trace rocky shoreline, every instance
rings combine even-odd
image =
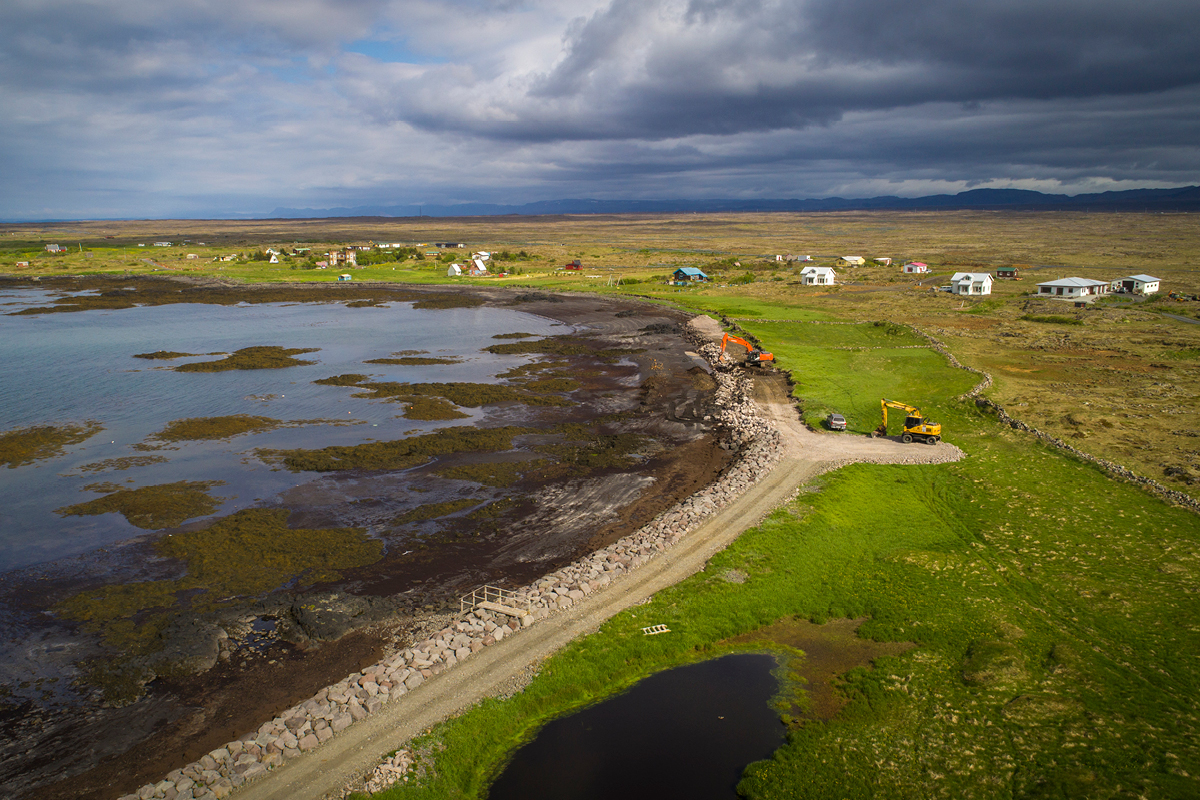
[[[399,650],[327,687],[238,738],[124,797],[120,800],[205,800],[225,798],[239,787],[328,740],[443,671],[476,653],[573,605],[666,550],[731,501],[775,465],[783,453],[783,439],[750,398],[751,382],[738,370],[721,365],[719,349],[691,325],[684,333],[709,363],[717,385],[714,415],[722,430],[721,447],[738,453],[736,461],[713,483],[660,514],[638,530],[531,583],[504,593],[502,606],[472,608],[421,642]],[[369,776],[366,787],[375,792],[404,777],[413,759],[403,750]]]

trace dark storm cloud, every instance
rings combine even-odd
[[[473,201],[518,202],[559,197],[779,197],[909,195],[991,184],[1074,191],[1200,183],[1200,6],[1175,0],[897,2],[893,0],[162,0],[7,0],[0,9],[0,163],[9,191],[0,204],[0,217],[207,214],[275,207]]]
[[[994,100],[1071,98],[1143,94],[1191,85],[1200,80],[1200,39],[1195,34],[1198,15],[1195,3],[1070,2],[896,2],[892,0],[791,0],[787,2],[614,0],[609,6],[574,24],[566,36],[565,55],[549,69],[515,88],[510,76],[490,81],[449,67],[396,83],[392,99],[395,116],[423,127],[534,141],[610,138],[668,138],[699,134],[721,135],[831,123],[849,111],[904,108],[932,102],[975,104]],[[457,108],[447,109],[447,97],[462,101]]]

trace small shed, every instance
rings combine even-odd
[[[930,272],[927,264],[923,262],[910,262],[903,265],[902,270],[904,273],[911,274],[924,274]]]
[[[462,269],[460,265],[456,263],[457,264],[452,264],[448,267],[447,274],[448,277],[458,277],[462,275]]]
[[[340,282],[343,281],[351,281],[353,277],[349,274],[340,274],[337,280]]]
[[[1011,266],[998,266],[994,274],[998,278],[1012,279],[1018,277],[1018,267],[1009,265]]]
[[[1142,274],[1117,279],[1111,282],[1111,290],[1118,293],[1151,294],[1159,291],[1161,283],[1160,279]]]
[[[812,266],[802,269],[800,275],[802,285],[835,285],[837,277],[835,271],[831,267],[815,266]]]
[[[951,279],[951,290],[954,294],[972,296],[990,295],[993,281],[991,273],[974,273],[960,272],[954,274]]]
[[[676,270],[673,274],[673,282],[678,285],[682,285],[695,282],[706,282],[710,278],[701,270],[694,267],[684,267]]]
[[[858,256],[844,256],[839,259],[839,265],[846,266],[863,266],[866,262],[865,258]]]
[[[892,263],[892,258],[888,257],[881,258],[874,258],[873,261],[884,266],[890,266]]]
[[[1038,296],[1072,300],[1087,297],[1092,297],[1107,294],[1111,285],[1107,282],[1075,277],[1069,277],[1037,284]]]

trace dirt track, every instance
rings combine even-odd
[[[455,715],[484,698],[501,693],[518,676],[576,638],[593,631],[612,616],[703,569],[708,559],[794,494],[803,483],[824,472],[857,460],[875,463],[929,463],[953,461],[964,456],[958,448],[943,442],[933,447],[850,435],[814,433],[800,424],[782,378],[763,377],[755,381],[757,400],[785,437],[785,455],[767,476],[667,551],[574,606],[481,651],[454,668],[441,673],[323,745],[246,786],[234,796],[248,800],[299,800],[341,795],[343,787],[372,770],[382,758],[433,725]]]

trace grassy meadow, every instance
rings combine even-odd
[[[212,262],[217,255],[296,243],[403,242],[464,241],[470,249],[525,251],[506,277],[446,279],[444,261],[423,256],[351,270],[355,281],[500,285],[634,296],[735,320],[791,371],[803,416],[814,424],[831,410],[846,414],[852,436],[876,427],[881,396],[919,405],[969,457],[959,463],[933,466],[850,466],[829,474],[711,560],[706,570],[621,616],[547,660],[525,692],[486,702],[432,731],[419,744],[429,768],[422,779],[388,791],[387,798],[481,798],[513,748],[549,719],[596,701],[659,669],[750,646],[798,655],[779,642],[737,643],[781,619],[867,618],[858,635],[916,647],[842,676],[837,687],[847,704],[832,720],[814,720],[792,712],[788,743],[770,760],[750,766],[739,789],[749,798],[1187,798],[1200,796],[1200,541],[1199,518],[1005,426],[959,397],[979,377],[950,367],[909,325],[943,341],[960,361],[994,376],[986,395],[1037,428],[1200,499],[1200,326],[1173,317],[1200,317],[1200,302],[1107,300],[1085,309],[1032,296],[1036,282],[1070,276],[1108,279],[1144,272],[1164,279],[1164,289],[1200,294],[1200,226],[1195,215],[959,212],[860,213],[298,221],[87,223],[0,226],[0,270],[15,276],[172,273],[242,282],[331,281],[344,269],[311,270],[297,260]],[[845,254],[927,262],[930,276],[903,276],[895,266],[840,270],[837,287],[800,287],[795,263],[774,261],[775,254],[811,255],[823,266]],[[1019,264],[1022,281],[998,281],[990,298],[971,300],[928,291],[955,271],[988,271],[1001,264]],[[664,279],[677,266],[700,266],[716,279],[700,287],[667,287]],[[186,238],[206,245],[152,249],[152,240]],[[662,623],[673,633],[646,639],[639,627]],[[59,257],[41,251],[51,240],[73,248]],[[555,269],[574,257],[585,263],[579,274]],[[724,579],[733,569],[749,576],[743,584]]]
[[[806,408],[846,408],[852,429],[873,427],[878,408],[845,406],[848,396],[921,398],[924,409],[945,425],[946,436],[970,455],[961,463],[933,466],[852,466],[836,471],[712,559],[705,571],[619,616],[550,659],[527,690],[507,700],[491,700],[431,732],[423,742],[433,777],[388,792],[387,798],[481,797],[513,746],[549,718],[590,703],[658,669],[753,645],[727,643],[781,619],[868,618],[859,636],[917,646],[844,676],[839,687],[849,704],[832,721],[794,721],[786,744],[771,760],[750,766],[739,789],[747,798],[910,797],[1192,797],[1200,790],[1194,767],[1200,760],[1200,667],[1194,655],[1200,645],[1200,555],[1196,517],[999,425],[990,417],[953,399],[976,381],[906,333],[879,326],[798,323],[747,325],[802,377],[796,393]],[[647,639],[639,627],[666,623],[673,633]],[[731,569],[749,576],[743,584],[722,579]]]

